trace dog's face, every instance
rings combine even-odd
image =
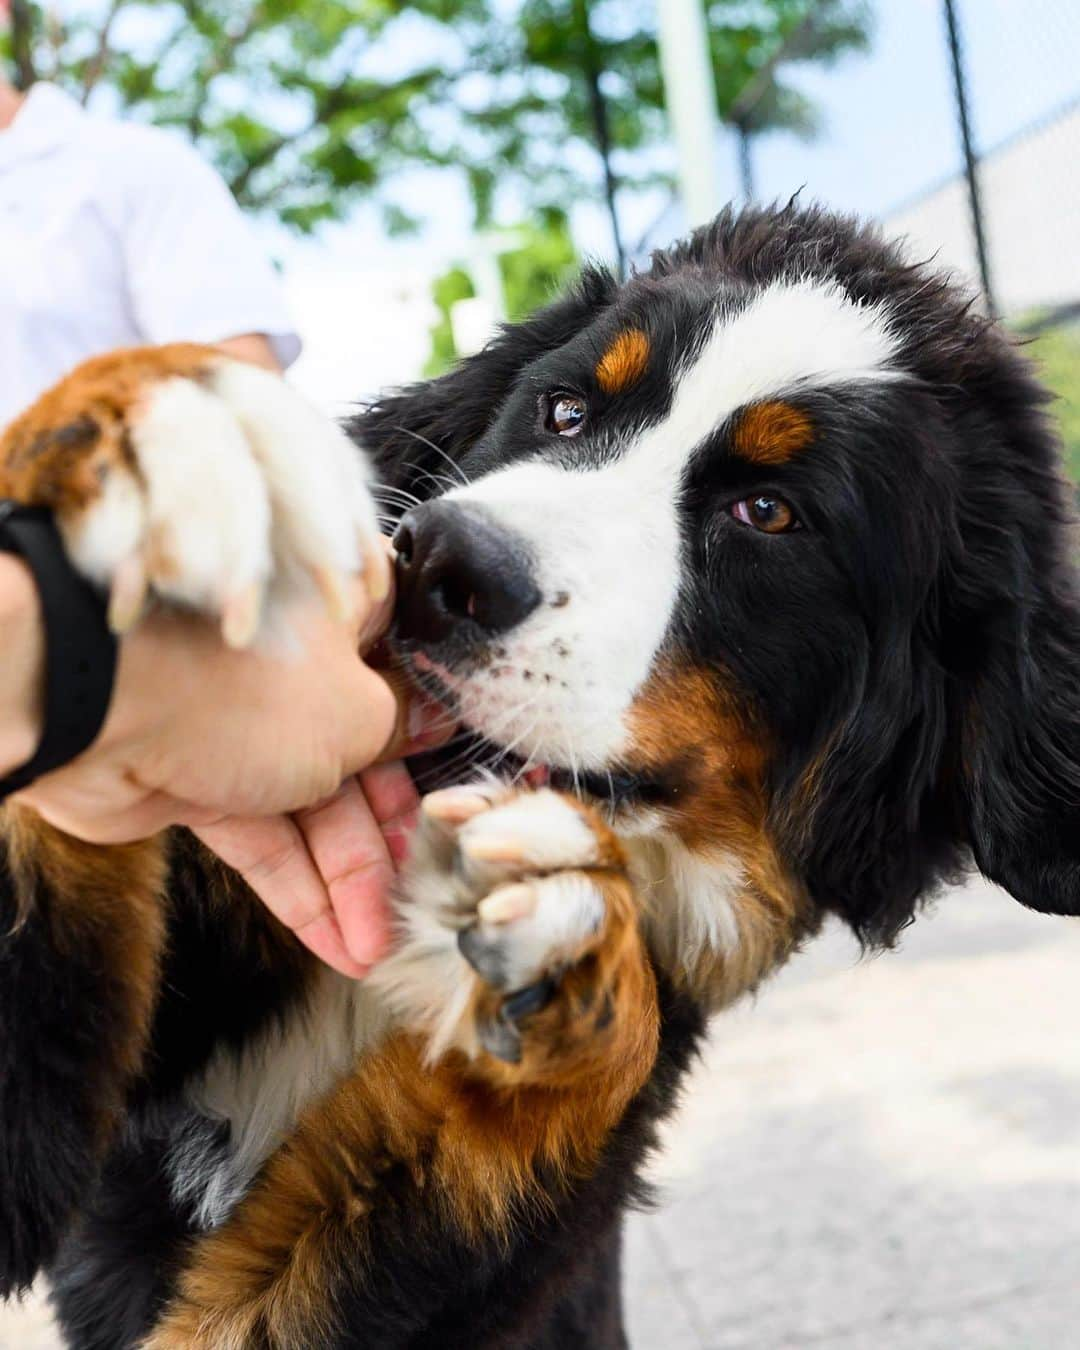
[[[823,215],[791,212],[724,221],[619,290],[599,277],[441,382],[380,405],[360,428],[404,487],[429,494],[435,475],[446,490],[405,514],[400,529],[399,646],[419,678],[453,706],[493,759],[513,772],[534,769],[612,802],[625,829],[670,831],[694,852],[733,862],[760,892],[840,909],[864,936],[886,938],[910,915],[915,898],[972,847],[983,868],[1037,908],[1080,910],[1070,811],[1078,809],[1076,665],[1061,637],[1076,634],[1075,608],[1062,593],[1061,523],[1039,393],[1006,341],[968,314],[954,294],[866,235]]]

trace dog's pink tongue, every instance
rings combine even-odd
[[[545,765],[541,765],[529,770],[528,770],[524,776],[527,783],[533,788],[537,788],[546,786],[550,780],[550,767]]]

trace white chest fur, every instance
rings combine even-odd
[[[360,1056],[383,1036],[388,1022],[373,989],[327,970],[321,970],[307,998],[238,1053],[223,1049],[216,1052],[200,1079],[187,1094],[189,1104],[205,1117],[229,1123],[229,1141],[224,1148],[205,1132],[187,1130],[175,1140],[168,1162],[175,1198],[195,1203],[198,1223],[206,1227],[216,1226],[226,1217],[270,1154],[291,1132],[306,1107],[321,1098],[354,1069]]]

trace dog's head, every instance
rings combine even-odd
[[[394,502],[417,501],[400,518],[398,644],[420,679],[454,707],[493,759],[517,773],[532,767],[612,803],[630,830],[673,833],[696,855],[725,859],[762,892],[841,913],[867,941],[889,941],[926,890],[973,854],[979,868],[1030,907],[1080,913],[1080,626],[1067,562],[1066,515],[1042,393],[1012,345],[939,276],[907,262],[873,232],[815,209],[727,214],[623,286],[591,271],[572,294],[502,335],[448,376],[384,399],[357,421],[357,434],[374,450]]]

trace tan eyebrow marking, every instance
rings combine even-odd
[[[814,430],[812,421],[808,415],[780,400],[751,405],[739,418],[733,432],[733,447],[739,455],[755,463],[772,465],[785,463],[811,443]]]
[[[595,368],[595,378],[603,393],[614,394],[628,389],[640,379],[647,369],[650,353],[650,342],[645,333],[638,329],[628,329],[618,334],[601,358]]]

